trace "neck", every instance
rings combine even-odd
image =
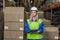
[[[36,17],[32,17],[33,20],[36,20]]]

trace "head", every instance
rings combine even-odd
[[[38,11],[36,7],[32,7],[31,10],[31,15],[32,17],[36,17],[37,13],[37,11]]]
[[[33,7],[29,10],[31,11],[30,20],[34,18],[36,18],[38,21],[38,12],[37,14],[38,10],[36,7]]]

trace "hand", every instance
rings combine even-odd
[[[41,31],[36,31],[39,33]]]
[[[37,31],[38,34],[40,31]]]

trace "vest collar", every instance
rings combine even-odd
[[[36,22],[37,20],[38,19],[34,20],[31,19],[32,22]]]

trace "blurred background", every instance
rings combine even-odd
[[[30,9],[32,6],[36,6],[37,7],[39,11],[38,10],[39,18],[41,18],[44,22],[45,26],[44,27],[45,30],[43,35],[44,35],[43,39],[41,40],[59,40],[60,28],[60,0],[0,0],[0,40],[26,40],[26,35],[24,31],[24,24],[25,20],[29,18],[30,16]]]

